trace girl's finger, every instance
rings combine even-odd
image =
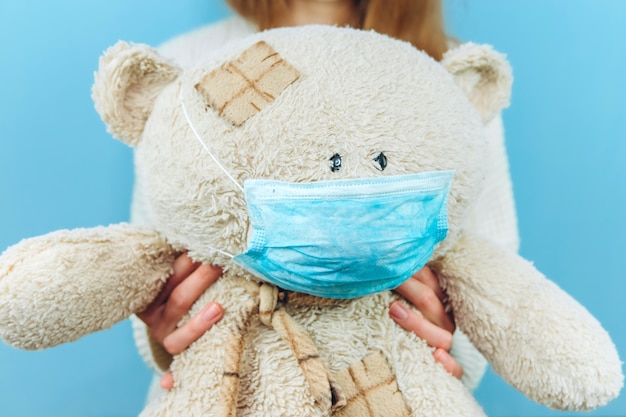
[[[152,327],[155,322],[161,323],[164,304],[169,298],[174,289],[200,265],[193,262],[186,254],[182,254],[175,259],[173,266],[173,273],[167,280],[165,285],[154,300],[149,304],[145,310],[136,315],[150,327]]]
[[[437,348],[433,354],[436,361],[442,364],[444,368],[451,374],[458,379],[462,378],[464,371],[460,364],[450,355],[448,351],[440,348]]]
[[[425,266],[413,275],[411,278],[416,280],[424,284],[433,290],[439,299],[443,302],[445,298],[445,294],[439,283],[439,281],[435,273],[427,266]]]
[[[189,311],[191,307],[206,290],[221,277],[222,269],[216,266],[203,264],[199,266],[173,290],[165,305],[162,320],[170,327],[169,331],[174,331],[180,321]]]
[[[164,389],[169,390],[173,388],[174,380],[171,371],[168,371],[167,373],[163,375],[160,381],[160,387]]]
[[[452,347],[452,333],[442,328],[437,326],[428,320],[411,310],[400,302],[396,301],[390,304],[389,313],[392,319],[405,330],[412,332],[426,341],[429,345],[437,348],[441,348],[447,351]]]
[[[421,312],[424,317],[433,324],[445,330],[450,333],[454,333],[455,325],[452,319],[447,313],[441,300],[434,291],[430,287],[418,280],[411,278],[404,283],[399,287],[395,291],[401,295],[418,310]]]
[[[199,313],[182,326],[171,333],[163,340],[163,345],[167,352],[173,355],[179,354],[183,351],[198,339],[216,323],[223,315],[223,310],[220,304],[215,302],[211,302]]]

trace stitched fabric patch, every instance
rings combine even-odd
[[[412,413],[397,385],[396,378],[386,358],[381,351],[366,357],[361,361],[334,375],[338,384],[342,389],[347,399],[347,405],[332,415],[338,417],[408,417]]]
[[[272,47],[262,40],[246,50],[235,60],[227,63],[206,75],[202,79],[195,87],[201,94],[210,106],[222,117],[234,125],[239,126],[270,103],[293,82],[299,78],[299,72],[285,61]]]

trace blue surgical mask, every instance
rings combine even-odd
[[[285,289],[330,298],[355,298],[395,288],[426,264],[437,245],[447,234],[447,199],[453,175],[452,170],[407,175],[365,179],[325,181],[310,183],[291,183],[262,180],[249,180],[244,183],[245,193],[252,230],[248,251],[234,257],[233,261],[259,277]]]
[[[208,148],[192,124],[181,96],[183,112],[194,134],[214,161],[245,195],[252,231],[247,252],[234,256],[216,248],[217,252],[230,256],[234,262],[261,279],[288,290],[329,298],[356,298],[397,287],[426,264],[438,243],[447,236],[447,202],[454,171],[439,171],[377,178],[323,181],[311,183],[293,183],[265,180],[247,180],[242,188]]]

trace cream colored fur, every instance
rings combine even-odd
[[[167,276],[175,251],[187,250],[195,260],[225,265],[224,276],[200,298],[184,321],[212,299],[223,303],[226,313],[220,323],[172,361],[176,387],[147,407],[141,416],[323,416],[329,413],[315,402],[297,358],[280,334],[254,314],[248,323],[241,323],[242,310],[259,303],[258,281],[214,249],[233,254],[245,251],[249,230],[244,197],[197,141],[182,112],[181,97],[201,138],[239,184],[252,177],[305,182],[454,169],[456,173],[449,200],[449,236],[436,250],[431,264],[441,276],[459,326],[505,379],[528,396],[551,407],[579,410],[601,406],[619,394],[623,381],[620,362],[609,336],[587,311],[518,256],[468,234],[460,228],[481,186],[485,162],[483,125],[509,102],[511,71],[504,57],[484,46],[464,45],[447,53],[442,65],[405,43],[375,33],[328,27],[306,27],[274,30],[253,35],[217,51],[203,64],[182,72],[145,46],[119,43],[104,55],[93,92],[97,108],[113,134],[136,148],[137,171],[148,205],[146,230],[127,226],[61,232],[28,240],[7,251],[0,259],[0,337],[21,348],[39,348],[65,342],[107,326],[145,307]],[[346,369],[373,352],[382,352],[395,372],[399,389],[414,416],[480,416],[484,414],[467,389],[435,362],[428,344],[395,325],[388,315],[388,304],[398,296],[385,292],[331,305],[304,306],[288,301],[282,308],[310,334],[330,374]],[[234,59],[259,40],[264,40],[300,73],[300,78],[278,95],[272,103],[238,127],[219,117],[193,88],[205,74]],[[227,409],[221,399],[222,373],[233,352],[226,348],[244,327],[248,330],[244,339],[236,409]],[[382,151],[388,156],[389,166],[382,173],[371,160]],[[328,159],[336,153],[343,156],[343,170],[331,172]],[[32,298],[45,298],[45,303],[31,303]]]
[[[41,349],[76,340],[89,333],[109,327],[135,312],[143,310],[155,297],[172,270],[172,264],[175,254],[164,238],[152,229],[121,224],[112,226],[89,229],[62,230],[39,237],[24,240],[5,251],[0,259],[0,337],[10,344],[25,349]]]

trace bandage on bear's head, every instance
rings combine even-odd
[[[219,116],[236,126],[240,126],[247,120],[275,100],[275,98],[300,76],[299,72],[289,64],[269,45],[265,41],[260,41],[246,50],[236,59],[226,63],[219,68],[207,74],[195,86],[211,108],[217,112]]]

